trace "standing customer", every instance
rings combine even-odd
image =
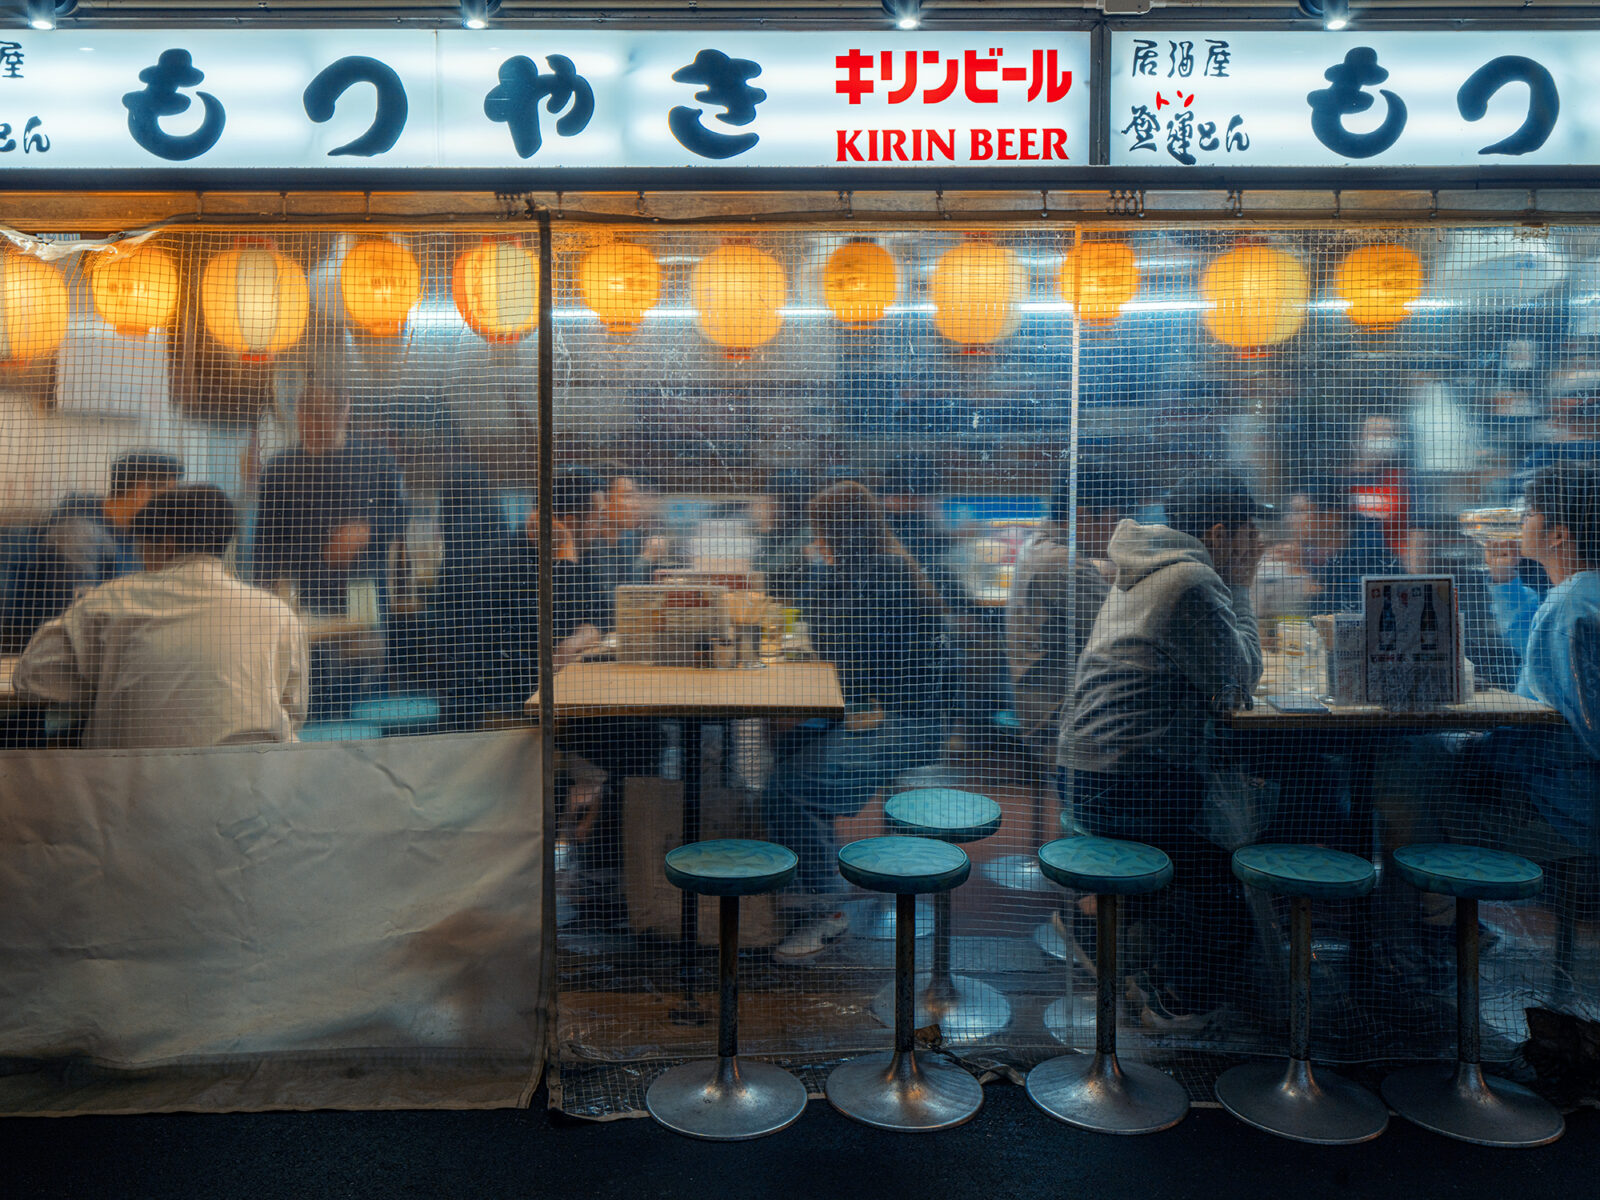
[[[1059,767],[1072,770],[1075,819],[1089,834],[1151,843],[1169,854],[1175,869],[1173,884],[1154,901],[1155,974],[1141,996],[1145,1024],[1162,1030],[1203,1029],[1223,1000],[1211,960],[1238,961],[1249,925],[1242,897],[1232,878],[1227,854],[1204,837],[1205,765],[1213,721],[1247,699],[1261,675],[1263,661],[1249,593],[1264,546],[1256,520],[1266,512],[1240,480],[1229,474],[1187,476],[1166,498],[1166,525],[1118,524],[1106,551],[1117,573],[1078,665],[1073,706],[1061,733]]]
[[[379,445],[349,434],[350,402],[347,393],[332,384],[316,380],[306,386],[294,409],[300,446],[274,456],[265,466],[260,486],[255,536],[254,579],[261,586],[280,591],[292,588],[300,612],[316,616],[345,615],[351,609],[351,584],[369,580],[376,596],[380,625],[390,549],[403,532],[405,517],[401,478],[391,455]],[[342,719],[357,694],[382,670],[382,634],[371,631],[320,639],[313,648],[311,718],[317,721]]]
[[[165,493],[145,506],[134,521],[134,534],[146,570],[94,588],[35,634],[13,673],[17,694],[40,702],[88,705],[91,709],[82,745],[88,748],[184,747],[292,740],[306,713],[307,644],[300,620],[279,598],[235,579],[221,560],[236,531],[236,514],[229,498],[212,485],[187,485]]]
[[[820,656],[836,665],[846,708],[845,719],[790,731],[778,741],[773,781],[764,798],[768,834],[798,854],[797,887],[812,898],[814,910],[773,952],[778,961],[797,962],[811,958],[847,931],[849,923],[838,903],[844,888],[836,870],[834,820],[859,812],[880,788],[904,771],[936,760],[943,739],[941,718],[943,613],[939,598],[920,567],[891,533],[879,500],[862,484],[846,480],[823,490],[808,506],[815,548],[824,566],[806,616]]]

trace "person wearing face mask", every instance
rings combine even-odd
[[[1406,554],[1410,531],[1410,483],[1405,465],[1406,448],[1397,419],[1386,415],[1372,415],[1364,420],[1356,448],[1356,455],[1349,486],[1350,507],[1360,516],[1377,522],[1390,552],[1398,558]]]
[[[1190,474],[1169,493],[1161,526],[1122,520],[1105,551],[1116,572],[1077,667],[1073,701],[1063,725],[1058,751],[1063,796],[1069,788],[1077,824],[1093,835],[1145,842],[1164,850],[1174,862],[1174,883],[1150,901],[1155,964],[1151,977],[1129,988],[1146,1026],[1168,1032],[1199,1032],[1212,1024],[1223,1001],[1212,962],[1242,960],[1250,920],[1226,853],[1203,836],[1207,759],[1214,721],[1247,700],[1262,674],[1263,658],[1249,594],[1265,545],[1257,521],[1270,511],[1232,474]]]

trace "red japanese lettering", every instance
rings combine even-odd
[[[1049,50],[1035,49],[1032,55],[1032,75],[1027,96],[1028,101],[1036,100],[1043,90],[1048,103],[1057,102],[1069,93],[1072,81],[1072,71],[1058,72],[1058,51],[1054,49]]]
[[[980,56],[977,51],[971,50],[964,51],[963,60],[964,87],[966,98],[974,103],[994,103],[998,101],[998,91],[993,88],[987,88],[979,86],[981,76],[997,71],[999,50],[991,49],[988,56]]]
[[[960,63],[959,59],[951,59],[945,63],[946,73],[944,81],[936,87],[925,90],[922,98],[925,103],[933,104],[941,102],[953,94],[958,82]],[[928,52],[924,52],[924,63],[928,62]],[[937,51],[934,55],[933,61],[937,62],[938,58]]]
[[[870,70],[874,62],[873,56],[862,52],[858,49],[851,49],[847,54],[835,56],[836,69],[847,72],[847,78],[836,81],[836,93],[847,95],[849,104],[859,104],[862,94],[872,93],[875,89],[874,83],[863,77],[863,71]]]

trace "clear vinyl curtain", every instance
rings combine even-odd
[[[232,570],[297,609],[308,633],[302,739],[390,737],[518,724],[537,685],[541,638],[558,665],[657,661],[750,673],[772,712],[682,718],[626,670],[599,674],[603,713],[564,720],[556,733],[557,1099],[592,1115],[635,1108],[659,1063],[714,1051],[712,1027],[684,1015],[678,895],[661,877],[660,855],[680,838],[686,776],[696,779],[702,835],[766,837],[803,849],[802,884],[746,903],[741,1048],[809,1069],[888,1042],[882,1002],[894,951],[882,898],[842,885],[827,856],[837,843],[887,832],[884,799],[914,786],[970,792],[999,802],[999,830],[966,845],[975,870],[954,896],[949,962],[961,1000],[937,1035],[962,1060],[1004,1069],[1092,1043],[1092,984],[1081,960],[1093,903],[1041,879],[1032,857],[1042,842],[1074,831],[1072,675],[1083,641],[1121,569],[1106,544],[1117,521],[1162,522],[1167,491],[1191,471],[1231,471],[1272,507],[1251,600],[1266,655],[1261,695],[1327,694],[1323,616],[1359,608],[1362,575],[1449,577],[1477,689],[1512,691],[1521,671],[1519,637],[1501,626],[1479,536],[1504,531],[1534,472],[1600,452],[1600,234],[1587,227],[1011,223],[633,226],[554,221],[551,627],[538,619],[538,238],[533,228],[165,229],[128,253],[5,254],[0,469],[7,652],[135,563],[106,497],[154,454],[180,459],[185,483],[215,483],[238,508]],[[1264,836],[1342,846],[1376,857],[1406,839],[1506,840],[1476,820],[1535,818],[1549,777],[1587,778],[1557,735],[1526,740],[1510,768],[1487,762],[1480,732],[1254,733],[1216,714],[1207,728],[1206,803],[1225,814],[1196,835],[1217,851]],[[1285,914],[1221,881],[1127,915],[1124,1052],[1171,1065],[1200,1087],[1217,1056],[1282,1048]],[[1345,1061],[1447,1055],[1453,1030],[1447,912],[1386,874],[1374,905],[1318,908],[1315,1051]],[[1561,809],[1546,890],[1532,902],[1483,907],[1485,1053],[1506,1057],[1527,1035],[1526,1008],[1595,1013],[1593,795],[1586,814]],[[1204,1027],[1153,1029],[1143,1022],[1151,973],[1208,904],[1235,924],[1229,950],[1201,946],[1200,969],[1224,1001]],[[833,662],[844,709],[790,716],[776,665]],[[87,735],[79,716],[7,717],[13,744],[56,744]],[[1550,581],[1527,561],[1512,568],[1537,601]],[[731,620],[695,615],[696,596],[725,596]],[[935,945],[931,911],[917,925],[925,976]],[[1042,580],[1034,612],[1020,612],[1019,590]]]

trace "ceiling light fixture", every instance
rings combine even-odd
[[[1350,24],[1349,0],[1299,0],[1299,8],[1307,15],[1321,20],[1325,30],[1332,32],[1344,30]]]
[[[911,30],[919,28],[922,20],[922,0],[882,0],[882,6],[884,11],[898,29]]]
[[[47,31],[56,29],[58,19],[71,15],[76,9],[78,0],[26,0],[26,14],[29,26],[34,30]]]
[[[471,30],[481,30],[487,28],[491,19],[500,10],[501,0],[460,0],[461,23],[464,28]]]

